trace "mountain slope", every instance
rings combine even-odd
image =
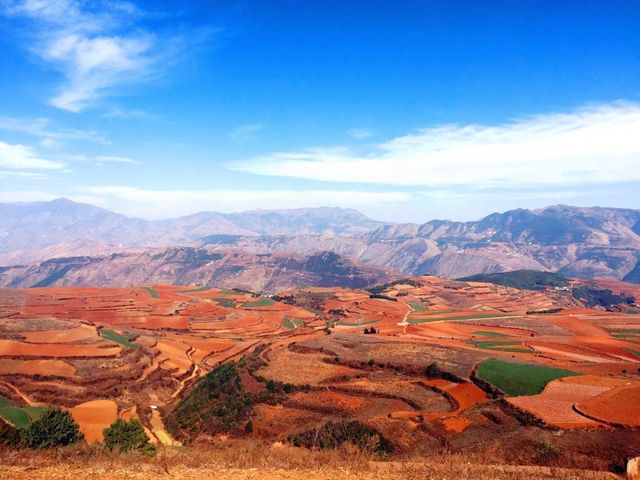
[[[58,286],[120,286],[162,283],[184,285],[214,285],[226,288],[240,288],[258,292],[272,293],[282,289],[310,286],[334,286],[361,288],[399,277],[393,273],[378,267],[359,265],[330,251],[307,256],[298,256],[279,254],[267,254],[257,255],[235,250],[215,252],[189,247],[173,247],[165,249],[154,249],[141,252],[122,252],[99,257],[87,256],[51,259],[35,265],[10,267],[0,267],[0,287],[18,288]]]

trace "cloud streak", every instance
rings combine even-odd
[[[64,164],[46,159],[40,157],[31,147],[19,144],[10,144],[0,141],[0,168],[19,171],[30,170],[58,170],[64,168]]]
[[[133,23],[143,16],[134,5],[126,2],[101,2],[95,10],[91,10],[91,4],[72,0],[1,0],[6,15],[31,19],[36,28],[35,43],[32,49],[36,56],[48,63],[64,75],[66,81],[60,92],[51,99],[50,103],[57,108],[73,112],[79,112],[93,105],[102,97],[116,93],[116,89],[122,86],[148,80],[156,75],[166,61],[176,38],[160,37]]]
[[[363,153],[345,148],[319,148],[302,151],[273,153],[232,165],[231,169],[262,175],[300,178],[332,182],[344,182],[445,188],[459,186],[492,188],[501,187],[578,185],[592,183],[614,183],[640,180],[640,107],[638,103],[617,103],[586,107],[567,113],[555,113],[525,118],[501,125],[448,125],[423,129],[374,146],[372,150]]]

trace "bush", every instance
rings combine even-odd
[[[69,412],[57,408],[47,409],[41,418],[32,423],[22,431],[22,438],[25,446],[35,449],[46,448],[58,446],[64,446],[82,441],[84,438],[77,424]]]
[[[330,449],[339,447],[344,444],[352,444],[364,450],[379,453],[389,453],[393,451],[393,447],[390,442],[386,439],[377,431],[358,421],[339,421],[335,422],[329,421],[319,428],[311,430],[289,437],[289,440],[296,446],[303,446],[309,448]]]
[[[245,433],[250,434],[253,432],[253,424],[251,420],[249,420],[245,425]]]
[[[127,421],[121,419],[117,419],[107,428],[103,430],[105,446],[111,450],[117,449],[124,452],[132,450],[142,451],[151,453],[155,451],[155,446],[149,443],[149,438],[146,434],[142,425],[138,420],[134,419]]]
[[[19,430],[12,426],[1,420],[0,421],[0,446],[11,448],[16,448],[20,446],[21,439]]]

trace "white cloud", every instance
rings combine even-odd
[[[49,170],[64,169],[64,164],[42,158],[31,147],[19,144],[10,144],[0,141],[0,168],[22,171],[34,169],[41,170]]]
[[[24,16],[34,20],[36,26],[36,42],[33,48],[34,53],[60,71],[66,77],[66,83],[61,90],[51,101],[52,106],[77,113],[94,104],[99,98],[115,93],[116,88],[124,85],[147,80],[156,74],[163,64],[167,64],[170,51],[175,39],[168,36],[160,38],[132,23],[139,15],[135,6],[124,2],[106,2],[99,5],[71,0],[11,0],[3,2],[5,14],[13,16]]]
[[[347,134],[353,138],[358,139],[364,139],[372,137],[374,133],[373,132],[372,130],[364,128],[354,128],[356,129],[351,129],[346,132]]]
[[[264,128],[264,125],[260,123],[255,123],[253,124],[248,124],[242,125],[235,127],[229,135],[230,138],[237,141],[245,141],[255,136],[255,134]]]
[[[147,218],[166,218],[189,214],[194,212],[207,210],[223,212],[233,212],[260,208],[265,209],[313,207],[328,206],[347,206],[354,207],[373,206],[398,202],[405,202],[411,200],[411,195],[404,192],[377,192],[326,190],[273,190],[255,191],[217,189],[211,190],[152,190],[123,186],[92,186],[82,190],[94,196],[101,196],[104,200],[101,204],[108,204],[110,208],[125,214]]]
[[[319,148],[298,152],[283,152],[266,155],[243,163],[232,165],[232,169],[263,175],[303,178],[324,181],[400,185],[419,185],[437,188],[458,186],[475,187],[514,187],[534,185],[577,185],[589,183],[610,183],[640,180],[640,104],[619,102],[611,104],[587,107],[569,113],[540,115],[496,126],[478,125],[449,125],[424,129],[377,145],[369,152],[361,154],[349,149]]]
[[[95,161],[99,163],[115,163],[130,164],[134,164],[138,163],[137,161],[127,157],[119,156],[95,156]]]

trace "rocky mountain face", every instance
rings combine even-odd
[[[387,224],[370,219],[355,210],[331,208],[257,211],[228,214],[204,212],[180,218],[153,222],[130,218],[92,206],[61,199],[51,202],[39,202],[28,204],[0,204],[0,265],[33,264],[53,258],[74,256],[103,257],[114,254],[141,255],[151,247],[189,246],[211,252],[241,251],[248,255],[281,255],[298,258],[329,251],[362,264],[379,266],[408,275],[429,274],[447,278],[455,278],[481,273],[493,273],[523,269],[550,271],[571,277],[604,278],[640,282],[640,210],[605,208],[582,208],[558,205],[536,210],[519,209],[490,215],[478,221],[460,222],[433,220],[423,224]]]
[[[240,288],[256,292],[271,293],[284,289],[311,286],[348,286],[354,288],[362,288],[400,277],[396,274],[378,267],[359,265],[348,259],[330,252],[304,256],[277,254],[254,254],[233,250],[215,252],[189,247],[173,247],[166,249],[152,249],[141,252],[116,253],[104,256],[86,256],[51,259],[38,264],[26,266],[0,267],[0,288],[21,288],[55,286],[122,286],[152,284],[209,285],[230,288]]]

